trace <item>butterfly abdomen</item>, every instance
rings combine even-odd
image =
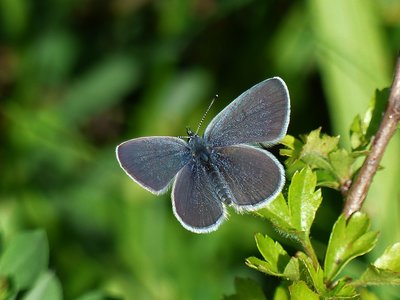
[[[218,169],[218,168],[213,165],[212,166],[210,172],[210,177],[212,181],[212,183],[215,188],[215,192],[217,196],[220,201],[226,204],[231,204],[232,200],[232,194],[227,185],[225,180]]]

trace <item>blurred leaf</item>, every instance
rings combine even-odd
[[[366,214],[359,212],[355,212],[346,223],[346,217],[341,215],[334,225],[332,231],[328,245],[324,265],[325,273],[325,277],[328,282],[332,280],[344,267],[349,262],[356,257],[364,254],[372,250],[375,245],[377,240],[378,232],[369,230],[370,226],[369,218]]]
[[[369,291],[365,288],[361,288],[360,291],[360,300],[379,300],[375,294]]]
[[[0,3],[0,26],[10,38],[15,38],[22,34],[25,29],[29,15],[28,14],[30,6],[28,2],[21,0],[2,0]]]
[[[12,283],[7,277],[0,277],[0,299],[3,300],[10,300],[14,299],[17,293],[13,288]]]
[[[23,297],[23,300],[56,300],[63,299],[62,294],[62,289],[59,281],[54,274],[50,272],[46,272],[41,275],[37,280],[35,284],[31,290]]]
[[[289,291],[286,286],[285,288],[284,286],[280,285],[275,289],[274,298],[272,299],[277,300],[290,300],[290,296]]]
[[[236,293],[235,295],[225,296],[222,298],[225,300],[266,300],[266,298],[261,288],[258,283],[251,279],[247,278],[235,278],[235,287]]]
[[[62,117],[67,124],[79,124],[108,108],[120,101],[122,97],[128,93],[138,82],[138,66],[135,60],[128,57],[120,55],[121,56],[112,57],[95,66],[95,67],[72,84],[64,98],[62,103],[57,109],[57,114]]]
[[[42,272],[47,268],[48,262],[48,244],[46,235],[43,230],[38,230],[34,231],[21,233],[12,238],[8,244],[3,254],[0,259],[0,275],[6,276],[10,276],[15,283],[16,287],[18,290],[30,287]]]
[[[400,243],[396,243],[385,250],[384,254],[380,257],[372,264],[368,267],[366,271],[362,274],[360,279],[354,282],[355,285],[363,285],[361,286],[370,285],[400,285]]]
[[[90,292],[85,294],[76,299],[77,300],[122,300],[122,298],[108,296],[105,292],[99,291],[92,291]]]
[[[320,298],[317,294],[310,289],[304,281],[298,281],[289,286],[290,295],[292,300],[305,300],[303,299],[312,300],[319,300]]]

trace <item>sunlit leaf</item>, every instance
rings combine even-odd
[[[312,300],[318,300],[320,299],[319,295],[310,289],[304,281],[298,281],[289,286],[289,290],[291,297],[292,300],[305,300],[303,299]]]
[[[400,243],[396,243],[386,249],[383,255],[378,258],[375,262],[368,267],[366,271],[362,274],[361,278],[354,283],[356,285],[400,285]]]
[[[288,198],[288,204],[291,216],[291,223],[296,229],[304,232],[308,235],[317,210],[322,200],[321,191],[319,190],[315,191],[316,185],[316,175],[309,168],[305,168],[294,175],[289,189]]]
[[[356,257],[364,254],[372,250],[376,243],[378,234],[378,231],[370,231],[370,222],[368,217],[365,213],[357,212],[352,215],[347,222],[346,219],[342,214],[334,225],[331,234],[326,254],[324,266],[326,280],[331,281],[343,268],[347,263]]]

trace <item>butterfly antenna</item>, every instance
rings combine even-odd
[[[199,123],[195,134],[197,135],[199,130],[201,126],[204,121],[207,114],[211,108],[214,102],[218,97],[218,93],[212,100],[206,111],[202,117],[201,121]]]

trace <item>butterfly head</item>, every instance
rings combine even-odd
[[[188,143],[191,153],[193,159],[195,160],[199,160],[205,162],[209,161],[211,150],[210,148],[207,144],[205,139],[192,131],[188,128],[187,129],[188,139]]]

